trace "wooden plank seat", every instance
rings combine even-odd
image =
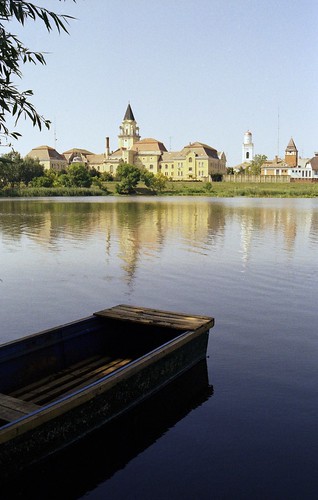
[[[110,318],[119,321],[123,321],[138,324],[168,328],[187,331],[188,330],[195,330],[203,326],[210,328],[214,325],[214,319],[210,317],[199,315],[193,316],[183,313],[179,313],[168,311],[158,310],[142,307],[137,307],[129,305],[121,304],[108,309],[95,312],[94,315],[105,318]]]
[[[9,396],[4,394],[0,394],[0,420],[6,421],[8,422],[13,421],[26,415],[30,413],[39,408],[39,406],[33,403],[23,401],[23,400]]]
[[[58,372],[26,386],[10,394],[9,396],[18,397],[24,401],[37,405],[43,405],[56,400],[62,396],[67,395],[92,383],[122,367],[130,362],[132,358],[119,358],[115,359],[108,357],[94,357],[76,364],[64,370]]]

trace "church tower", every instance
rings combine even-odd
[[[297,167],[298,165],[298,151],[292,138],[291,138],[285,150],[285,163],[290,167]]]
[[[242,149],[242,163],[250,163],[254,158],[254,145],[252,141],[252,134],[250,131],[246,131],[248,132],[245,132],[244,137]]]
[[[133,114],[130,104],[129,103],[121,125],[119,128],[120,132],[118,136],[119,142],[118,141],[119,148],[123,148],[129,150],[130,150],[133,145],[140,140],[139,128]]]

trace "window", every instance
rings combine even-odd
[[[192,171],[192,167],[189,167],[189,172]]]
[[[168,165],[166,163],[165,165],[165,169],[168,169]]]
[[[249,152],[246,152],[246,159],[249,159]]]
[[[190,157],[188,161],[190,162],[188,163],[192,163],[192,157]]]
[[[152,170],[153,169],[153,165],[151,164],[150,163],[149,169]]]

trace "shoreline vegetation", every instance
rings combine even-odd
[[[141,183],[136,187],[135,192],[130,195],[117,194],[116,189],[116,181],[102,183],[102,186],[86,188],[82,187],[25,187],[7,188],[0,190],[0,197],[50,197],[115,196],[122,197],[137,196],[202,196],[217,197],[286,198],[313,198],[318,197],[318,183],[232,183],[222,182],[202,183],[189,181],[185,182],[181,181],[167,182],[163,190],[159,192],[155,192]]]

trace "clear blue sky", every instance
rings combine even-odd
[[[34,147],[45,144],[54,147],[61,153],[73,147],[85,148],[97,154],[104,151],[105,137],[109,135],[111,150],[117,149],[117,134],[129,101],[143,137],[152,137],[161,141],[171,150],[179,150],[189,142],[200,141],[226,152],[229,167],[240,163],[244,131],[252,131],[256,154],[265,154],[271,159],[278,153],[282,156],[292,136],[302,157],[311,157],[318,148],[318,105],[317,92],[318,70],[318,0],[77,0],[76,4],[70,1],[37,0],[37,4],[78,18],[70,23],[70,35],[48,34],[39,22],[29,22],[25,29],[12,22],[9,29],[20,36],[30,49],[46,52],[47,66],[26,65],[23,69],[23,79],[18,82],[20,89],[34,89],[33,102],[40,113],[53,122],[51,130],[39,132],[23,119],[18,127],[24,136],[13,145],[24,156]]]

